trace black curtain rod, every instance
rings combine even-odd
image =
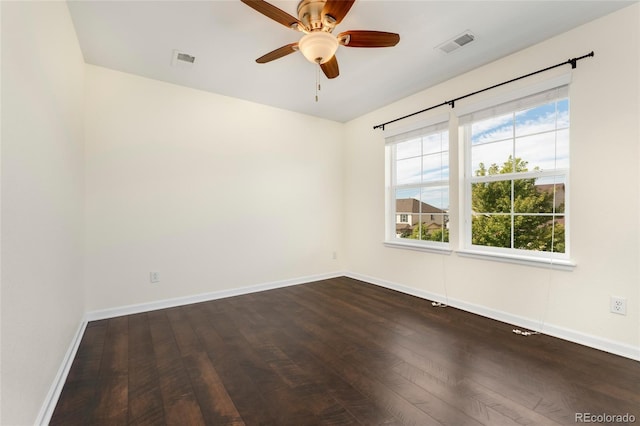
[[[561,66],[570,64],[574,70],[577,66],[577,61],[594,56],[594,52],[592,51],[589,53],[579,57],[570,59],[564,62],[535,71],[491,86],[480,90],[475,91],[448,101],[443,102],[425,109],[409,114],[381,124],[375,125],[373,128],[374,130],[380,128],[384,130],[385,126],[392,123],[417,115],[442,106],[449,105],[453,108],[455,107],[455,102],[480,93],[517,81]]]

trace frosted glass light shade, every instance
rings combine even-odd
[[[339,45],[337,38],[329,33],[322,31],[317,31],[305,35],[301,39],[298,44],[299,49],[310,62],[322,64],[331,59],[334,55]]]

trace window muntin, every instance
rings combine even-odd
[[[569,103],[566,86],[476,113],[461,118],[466,149],[465,191],[466,195],[466,226],[464,246],[504,254],[508,253],[568,258],[568,248],[566,242],[566,198],[569,168]]]

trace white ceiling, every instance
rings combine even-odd
[[[390,103],[633,3],[629,1],[597,0],[541,1],[357,1],[334,33],[362,29],[400,33],[400,43],[393,48],[366,49],[340,47],[337,53],[341,76],[329,81],[322,75],[319,102],[314,102],[317,65],[309,63],[297,52],[267,64],[257,64],[254,59],[276,48],[297,41],[302,35],[267,18],[237,0],[191,1],[105,1],[83,0],[68,2],[84,58],[87,63],[337,121],[345,122]],[[434,47],[469,29],[477,36],[474,42],[447,55]],[[172,54],[176,49],[197,57],[192,67],[172,66]],[[295,17],[297,1],[277,1],[270,2]],[[587,52],[567,52],[567,59]]]

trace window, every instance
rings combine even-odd
[[[567,85],[481,110],[459,117],[464,141],[465,169],[464,185],[465,193],[464,248],[483,251],[490,253],[564,259],[568,259],[568,222],[567,213],[569,162],[569,103]]]
[[[446,248],[449,241],[449,139],[448,116],[436,123],[386,137],[388,174],[387,197],[387,242],[401,244]]]

